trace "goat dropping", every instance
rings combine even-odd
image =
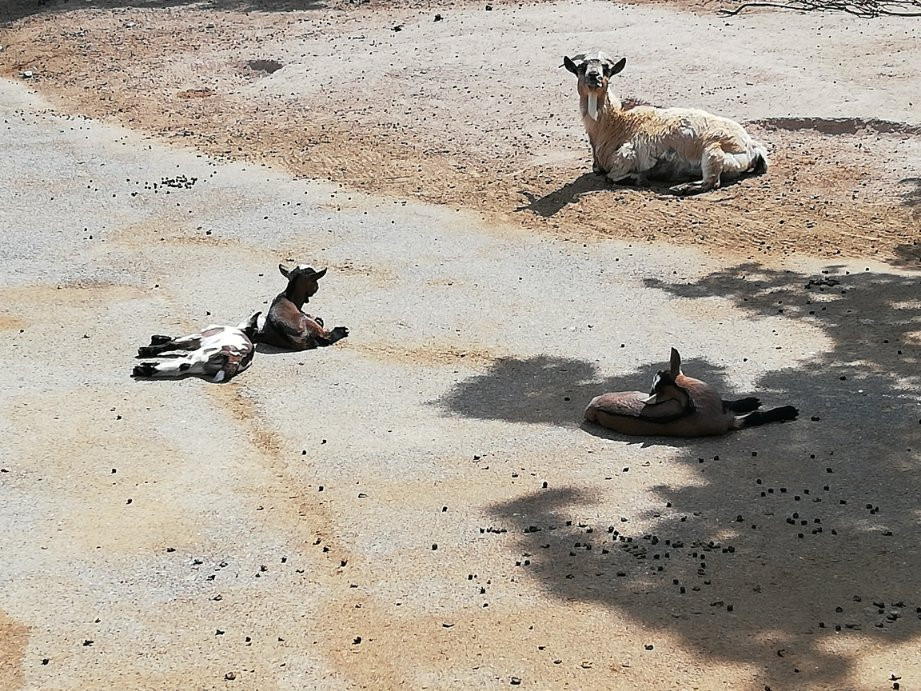
[[[669,368],[656,373],[649,395],[638,391],[606,393],[592,399],[584,413],[585,420],[627,435],[693,437],[720,435],[733,430],[796,419],[799,410],[792,406],[784,406],[764,411],[757,410],[761,407],[760,399],[751,397],[733,401],[723,400],[718,392],[702,381],[684,375],[681,371],[681,360],[679,352],[672,347]]]
[[[582,119],[589,138],[593,156],[593,171],[617,183],[631,182],[644,187],[652,180],[683,182],[669,188],[672,193],[683,195],[695,194],[718,188],[722,180],[737,177],[747,173],[760,174],[767,171],[767,152],[765,146],[751,137],[738,122],[699,109],[640,106],[625,109],[610,83],[610,78],[624,70],[626,58],[614,61],[601,51],[564,57],[563,66],[577,76]]]

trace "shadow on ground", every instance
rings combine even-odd
[[[4,0],[0,5],[0,24],[13,22],[32,15],[91,9],[101,10],[126,8],[149,9],[158,9],[190,6],[199,9],[206,9],[222,11],[244,11],[283,12],[316,9],[330,4],[361,5],[363,0],[334,0],[330,3],[319,0],[83,0]]]
[[[921,550],[917,537],[921,515],[921,305],[919,276],[844,272],[835,267],[817,276],[770,270],[747,263],[686,285],[649,280],[647,286],[685,298],[719,296],[732,300],[751,320],[779,314],[823,328],[834,346],[803,365],[765,375],[758,388],[764,399],[799,405],[802,414],[797,422],[743,431],[721,438],[677,442],[668,455],[697,476],[699,483],[650,487],[654,497],[645,514],[630,514],[609,490],[579,487],[540,490],[491,507],[494,519],[509,527],[509,559],[530,558],[524,572],[552,597],[589,602],[614,609],[652,628],[674,634],[706,656],[755,667],[759,684],[783,688],[847,688],[852,662],[848,651],[915,641],[921,634],[921,594],[917,587]],[[452,411],[476,417],[567,425],[591,396],[607,388],[634,388],[662,364],[655,361],[619,381],[596,382],[593,364],[574,360],[536,358],[498,362],[490,373],[463,382],[440,403]],[[699,363],[688,363],[684,370],[719,384],[719,374]],[[888,683],[889,669],[880,673],[880,685]],[[645,531],[632,528],[638,519],[647,523]]]
[[[499,358],[487,373],[475,376],[457,384],[451,392],[438,402],[439,406],[467,417],[486,419],[501,419],[509,422],[549,424],[568,426],[577,426],[582,418],[582,412],[592,397],[606,391],[633,390],[648,390],[656,370],[667,368],[668,354],[666,350],[661,361],[652,363],[645,369],[622,377],[600,378],[595,364],[582,360],[545,356],[526,358]],[[706,380],[723,391],[727,389],[722,371],[702,360],[690,359],[683,364],[684,371]]]

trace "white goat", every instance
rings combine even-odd
[[[144,361],[133,368],[133,377],[181,377],[187,375],[207,375],[215,382],[226,381],[250,366],[255,353],[252,340],[257,330],[257,322],[261,313],[257,312],[236,327],[215,325],[209,326],[201,332],[182,337],[173,337],[161,335],[152,335],[150,345],[138,348],[138,358],[165,358],[160,361]]]
[[[698,109],[639,106],[625,110],[616,94],[609,89],[609,79],[623,70],[626,62],[624,57],[616,63],[602,51],[564,58],[564,67],[577,76],[581,112],[593,153],[593,170],[615,182],[631,179],[638,185],[647,185],[649,180],[697,180],[670,187],[671,192],[682,195],[695,194],[720,187],[721,175],[730,178],[749,172],[760,174],[767,170],[767,153],[764,145],[756,141],[736,122]]]

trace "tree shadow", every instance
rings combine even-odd
[[[921,550],[917,540],[921,508],[921,290],[917,274],[847,273],[837,266],[815,276],[742,264],[685,285],[651,280],[646,284],[684,298],[721,297],[732,301],[752,319],[777,316],[806,321],[825,332],[832,346],[802,364],[765,375],[757,385],[802,408],[799,421],[675,445],[668,453],[697,478],[693,483],[655,485],[643,512],[622,508],[611,489],[574,487],[540,490],[491,506],[493,518],[509,528],[509,560],[529,556],[521,570],[552,597],[604,605],[650,627],[674,635],[710,658],[758,667],[758,682],[781,688],[851,688],[854,650],[879,645],[912,645],[921,635],[921,592],[917,587]],[[572,394],[598,390],[589,364],[550,370],[537,399],[553,401],[553,388],[569,383]],[[489,412],[532,421],[507,403]],[[512,386],[522,387],[501,364],[493,373]],[[549,368],[541,362],[516,373],[540,376]],[[685,367],[689,374],[713,378],[696,363]],[[564,413],[563,407],[550,405],[545,420]],[[474,405],[467,390],[462,408]],[[487,395],[482,416],[494,404]],[[492,392],[490,381],[474,382]]]
[[[324,0],[209,0],[205,1],[199,0],[3,0],[0,4],[0,25],[8,24],[33,15],[91,9],[101,10],[134,8],[139,9],[162,9],[192,6],[196,9],[202,9],[222,11],[263,12],[287,12],[322,8],[330,4]],[[363,0],[345,0],[344,4],[363,4]]]
[[[656,370],[667,367],[667,352],[662,361],[623,376],[601,378],[594,363],[582,360],[541,355],[527,358],[506,357],[498,359],[486,373],[471,377],[459,383],[435,404],[442,408],[465,417],[523,423],[575,426],[581,423],[583,409],[592,398],[607,391],[648,389]],[[701,360],[693,359],[684,362],[684,369],[724,390],[725,383],[722,371]],[[585,428],[600,436],[607,436],[603,429]]]

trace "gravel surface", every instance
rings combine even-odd
[[[566,5],[497,6],[490,14],[478,6],[451,6],[436,23],[427,11],[375,7],[248,15],[192,8],[64,11],[22,17],[1,36],[5,69],[27,69],[12,58],[43,32],[73,49],[69,33],[82,25],[102,54],[91,68],[48,54],[31,82],[0,81],[1,158],[0,326],[12,349],[12,365],[0,372],[0,522],[7,527],[0,577],[0,686],[7,688],[646,688],[821,689],[910,688],[920,678],[917,520],[921,439],[919,274],[912,271],[912,207],[894,186],[917,135],[776,130],[773,147],[797,142],[876,163],[890,188],[869,203],[828,178],[819,155],[801,187],[786,181],[783,150],[776,171],[694,202],[599,188],[561,208],[562,218],[512,210],[507,190],[475,198],[490,152],[473,148],[464,176],[369,183],[357,164],[314,168],[296,140],[278,140],[272,155],[270,117],[212,130],[212,110],[257,107],[270,80],[285,74],[298,41],[319,43],[323,31],[404,39],[415,45],[460,16],[474,34],[488,21],[533,37],[533,69],[559,83],[546,98],[560,117],[561,157],[540,171],[512,152],[492,167],[531,165],[522,175],[559,189],[589,165],[568,83],[545,59],[585,37],[534,35],[533,22],[590,22]],[[233,323],[268,304],[285,283],[275,267],[287,259],[330,268],[309,311],[351,329],[348,340],[306,353],[259,352],[250,370],[224,386],[193,378],[168,382],[131,381],[133,354],[154,333],[185,333],[210,323]],[[800,420],[703,440],[628,440],[579,423],[589,398],[605,390],[645,389],[673,345],[681,350],[685,370],[731,394],[800,407]],[[695,221],[742,218],[767,228],[759,205],[796,209],[820,185],[832,210],[815,244],[794,232],[789,246],[755,250],[752,239],[701,246],[689,230],[643,242],[641,232],[594,233],[601,222],[635,228],[643,208],[675,229]],[[79,88],[81,69],[103,74],[116,45],[97,41],[120,27],[125,41],[143,26],[182,41],[176,27],[219,34],[151,73],[159,47],[125,54],[109,92]],[[228,61],[242,54],[287,65],[227,98],[167,98],[179,65],[199,59],[223,94]],[[870,116],[869,92],[896,88],[893,77],[840,109],[795,109],[749,96],[732,114],[747,119]],[[679,27],[717,27],[716,20],[664,7],[611,7],[630,21]],[[325,108],[336,96],[315,86],[317,118],[299,123],[310,138],[324,122],[340,161],[349,159],[342,114]],[[744,21],[783,24],[791,31],[852,31],[841,18],[761,14]],[[830,231],[875,214],[892,233],[860,245]],[[911,124],[913,111],[880,92],[876,117]],[[355,115],[368,135],[379,136],[383,116],[374,108]],[[422,171],[445,170],[445,157],[412,148]],[[864,22],[863,47],[897,26]],[[522,73],[522,45],[500,63]],[[249,21],[239,46],[218,40]],[[368,155],[389,162],[386,134]],[[199,127],[186,130],[191,102],[199,103]],[[727,231],[701,224],[700,243]],[[424,122],[408,142],[434,138]],[[484,69],[471,84],[488,85],[496,71]],[[183,89],[207,88],[207,80],[188,78]],[[145,73],[150,87],[124,90]],[[249,50],[260,30],[275,37]],[[455,64],[458,85],[470,68]],[[778,48],[772,60],[794,61]]]

